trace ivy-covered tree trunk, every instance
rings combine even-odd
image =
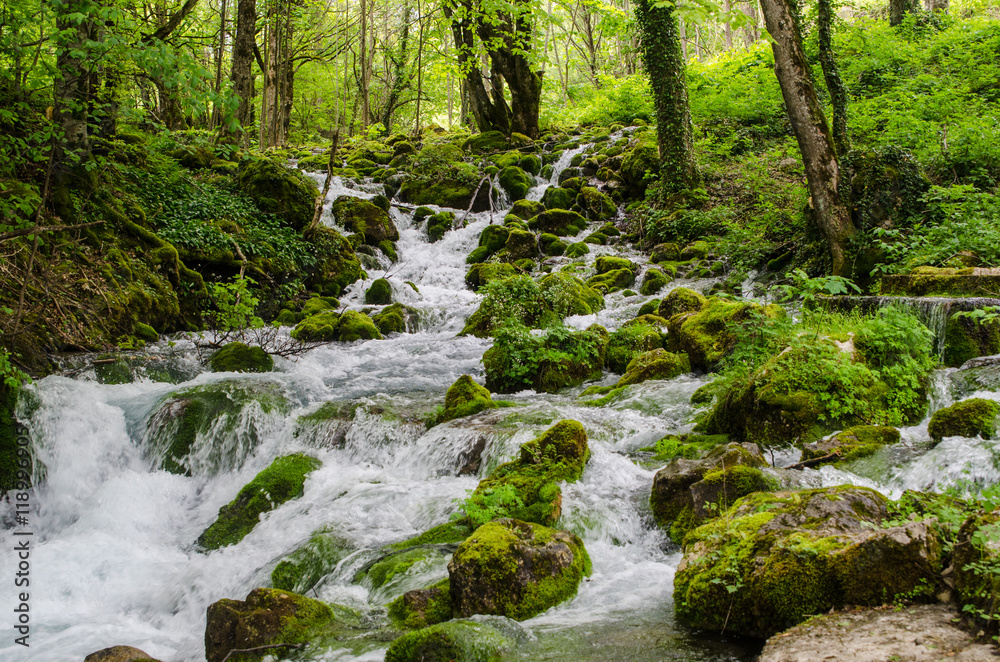
[[[772,45],[775,61],[775,69],[791,125],[802,156],[816,222],[829,245],[835,275],[847,275],[847,242],[855,231],[847,206],[840,197],[838,191],[840,175],[839,166],[833,142],[809,72],[809,68],[799,36],[796,14],[788,0],[762,0],[761,4],[767,29],[773,40]]]
[[[654,6],[650,0],[639,0],[636,5],[636,14],[640,31],[643,60],[650,79],[656,113],[658,143],[660,155],[660,170],[661,192],[667,196],[696,187],[701,183],[693,152],[693,133],[685,77],[685,69],[678,20],[672,5]]]
[[[841,77],[837,66],[832,47],[832,26],[834,15],[832,0],[818,0],[818,32],[819,56],[826,85],[831,98],[833,109],[833,120],[832,133],[834,142],[838,155],[844,156],[850,148],[847,133],[848,91]]]
[[[52,5],[56,13],[56,62],[57,74],[54,79],[54,107],[57,121],[64,136],[56,148],[53,172],[57,181],[62,180],[77,164],[87,160],[90,155],[90,144],[88,130],[89,113],[93,95],[91,69],[94,63],[89,60],[90,44],[98,38],[96,18],[98,4],[89,0],[54,0]]]
[[[511,112],[503,95],[503,80],[497,71],[489,78],[490,87],[488,91],[476,54],[475,32],[471,4],[467,2],[460,2],[453,5],[445,4],[443,8],[445,16],[449,19],[458,56],[459,67],[464,76],[464,89],[463,102],[468,104],[468,110],[471,114],[480,132],[495,130],[508,134],[510,130]]]
[[[237,7],[237,29],[233,44],[231,78],[234,92],[239,99],[235,120],[243,130],[243,143],[247,144],[249,135],[246,129],[253,124],[254,110],[253,100],[254,92],[252,69],[254,56],[256,17],[256,0],[239,0]]]
[[[901,24],[906,13],[915,13],[919,11],[919,0],[890,0],[889,4],[890,16],[890,26],[897,26]]]

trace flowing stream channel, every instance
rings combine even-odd
[[[481,358],[490,341],[456,335],[481,298],[465,287],[466,258],[486,225],[501,222],[504,212],[469,214],[467,225],[430,244],[408,210],[394,205],[391,214],[401,234],[396,265],[367,264],[368,280],[354,284],[341,303],[361,310],[365,289],[387,269],[396,300],[421,311],[418,331],[385,339],[321,346],[294,360],[276,359],[276,372],[251,376],[206,372],[189,340],[160,341],[144,353],[157,356],[174,383],[142,376],[130,384],[101,384],[91,364],[37,381],[21,408],[37,457],[38,486],[31,494],[30,649],[13,644],[13,590],[2,590],[0,659],[7,661],[80,661],[89,653],[116,644],[134,645],[164,662],[203,661],[206,607],[222,598],[243,599],[254,587],[268,586],[274,565],[321,527],[334,531],[355,550],[314,589],[318,598],[360,609],[377,625],[389,599],[447,576],[446,562],[418,566],[375,591],[353,581],[354,573],[384,545],[406,539],[446,520],[481,477],[554,422],[568,417],[584,423],[593,455],[580,483],[565,486],[560,526],[583,538],[595,570],[573,599],[521,624],[524,640],[510,660],[753,660],[760,645],[698,636],[674,623],[671,582],[681,554],[653,524],[648,502],[655,469],[634,461],[633,453],[671,432],[689,432],[695,412],[688,398],[707,378],[689,375],[632,386],[605,408],[581,407],[576,397],[582,387],[554,395],[526,392],[509,396],[519,407],[489,411],[426,430],[421,418],[443,402],[446,389],[463,373],[482,379]],[[844,470],[829,467],[801,472],[802,485],[862,484],[894,496],[907,488],[940,490],[965,480],[983,484],[1000,481],[1000,445],[979,439],[949,438],[931,450],[925,423],[903,430],[903,442]],[[161,470],[156,412],[172,392],[223,381],[278,394],[284,406],[268,409],[252,403],[198,437],[191,477]],[[304,495],[271,511],[240,544],[207,553],[198,552],[193,542],[241,488],[276,457],[305,451],[323,462],[306,480]],[[301,431],[296,420],[332,400],[358,405],[336,446]],[[1000,379],[936,372],[932,408],[968,397],[999,398]],[[612,294],[600,314],[568,320],[580,329],[597,322],[612,330],[633,317],[647,297]],[[382,661],[388,642],[363,636],[346,646],[309,659]],[[12,581],[18,562],[11,520],[0,531],[0,582]],[[328,206],[340,195],[371,197],[373,189],[336,180],[329,195],[325,221],[336,227]],[[463,476],[460,458],[476,442],[486,443],[478,472]],[[562,156],[550,181],[542,181],[528,195],[536,200],[582,147]],[[586,263],[623,249],[594,245]],[[706,280],[671,283],[705,290],[716,281]],[[776,456],[777,465],[795,462],[797,456]]]

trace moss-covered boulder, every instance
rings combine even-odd
[[[572,274],[560,271],[549,274],[542,278],[539,284],[543,296],[549,303],[556,314],[563,318],[574,315],[590,315],[604,309],[605,305],[603,294],[589,287],[580,279]]]
[[[528,200],[518,200],[513,205],[509,213],[520,218],[525,221],[545,211],[546,207],[541,202]]]
[[[587,218],[591,220],[605,220],[613,218],[617,215],[617,207],[609,196],[601,192],[597,188],[585,186],[580,189],[580,191],[576,197],[576,203],[583,211]]]
[[[655,245],[651,253],[651,261],[655,263],[678,261],[680,258],[680,249],[676,243],[663,243]]]
[[[656,522],[680,545],[688,532],[707,520],[722,513],[739,498],[756,491],[778,489],[777,483],[760,470],[768,465],[757,444],[735,442],[715,447],[702,459],[676,458],[654,476],[650,503]]]
[[[709,255],[711,247],[708,243],[702,240],[699,240],[687,245],[680,251],[680,260],[685,261],[694,259],[703,260]]]
[[[303,230],[313,219],[315,200],[320,193],[314,182],[300,172],[270,159],[264,158],[246,161],[237,175],[235,181],[237,186],[252,198],[259,208],[266,213],[273,213],[289,226],[297,230]]]
[[[242,488],[234,500],[220,509],[218,517],[198,538],[197,545],[204,550],[213,550],[238,543],[250,532],[259,521],[261,515],[274,509],[289,500],[300,497],[303,493],[306,475],[321,466],[321,461],[299,453],[275,459],[270,466],[262,471],[249,483]]]
[[[606,356],[607,365],[610,370],[620,374],[624,374],[632,360],[641,355],[662,347],[663,343],[660,330],[654,325],[639,319],[635,319],[610,334]]]
[[[513,265],[508,263],[492,262],[483,262],[485,263],[474,264],[469,270],[466,275],[465,280],[467,286],[474,291],[478,291],[482,287],[488,283],[497,280],[501,280],[512,277],[518,274],[519,270]]]
[[[420,205],[431,204],[463,210],[470,207],[475,212],[489,210],[491,204],[492,188],[475,166],[465,162],[463,152],[456,146],[449,143],[426,144],[414,158],[407,175],[400,188],[399,195],[404,202]]]
[[[541,204],[545,210],[567,210],[572,208],[575,202],[577,194],[574,190],[557,186],[551,186],[544,190],[541,200]]]
[[[625,373],[619,380],[617,388],[650,380],[670,379],[691,370],[686,355],[682,354],[673,354],[661,348],[652,350],[635,357],[628,363]]]
[[[318,640],[328,641],[357,635],[363,620],[359,613],[349,608],[329,604],[279,589],[256,588],[243,601],[227,599],[217,601],[208,607],[205,637],[205,655],[208,662],[220,662],[227,658],[239,662],[257,661],[277,649],[271,649],[230,655],[231,651],[249,649],[284,643],[291,644],[311,642],[315,646]]]
[[[500,225],[488,225],[480,234],[478,245],[487,249],[488,254],[492,254],[504,248],[511,230],[510,228]]]
[[[227,344],[211,355],[209,362],[213,372],[271,372],[274,366],[273,358],[260,347],[252,347],[240,342],[233,342]]]
[[[578,258],[590,253],[590,249],[585,242],[575,242],[568,245],[566,249],[565,255],[570,258]]]
[[[392,623],[398,627],[409,629],[419,629],[447,621],[452,618],[451,600],[448,580],[446,579],[428,588],[408,591],[388,604],[388,615]]]
[[[573,534],[514,519],[500,519],[483,525],[458,547],[449,565],[449,582],[453,612],[456,616],[465,617],[477,614],[503,615],[518,621],[530,618],[574,596],[581,581],[592,573],[591,562],[581,540]]]
[[[578,213],[561,209],[550,209],[535,216],[528,220],[528,227],[538,232],[553,234],[559,236],[574,236],[586,228],[587,222],[585,218]]]
[[[960,311],[947,319],[945,330],[945,342],[943,362],[948,367],[958,367],[973,358],[1000,354],[1000,320],[982,321],[977,315]]]
[[[842,461],[849,461],[873,455],[881,447],[900,442],[900,433],[895,427],[863,425],[849,428],[828,438],[803,445],[802,460],[812,466]]]
[[[334,341],[339,338],[339,327],[341,314],[333,310],[327,310],[315,314],[299,322],[291,332],[291,337],[304,342],[325,342]]]
[[[688,354],[693,368],[708,371],[713,370],[721,359],[733,350],[744,324],[749,324],[766,316],[775,316],[784,313],[778,306],[763,307],[758,304],[730,301],[711,296],[701,309],[684,320],[679,330],[678,341],[680,349]],[[670,298],[670,294],[663,302]]]
[[[412,333],[416,327],[419,317],[419,310],[399,303],[395,303],[385,308],[371,317],[382,336],[386,336],[391,333]]]
[[[465,150],[478,154],[500,151],[507,149],[509,143],[507,138],[501,131],[486,131],[472,136],[465,140],[461,147]]]
[[[953,559],[955,588],[958,594],[958,604],[967,605],[964,610],[967,621],[973,631],[982,631],[995,636],[1000,626],[996,617],[1000,610],[1000,526],[1000,508],[989,512],[974,513],[960,526],[953,550]]]
[[[310,240],[315,249],[317,260],[316,266],[306,279],[306,283],[309,288],[319,293],[339,296],[348,286],[364,276],[364,272],[355,251],[349,241],[332,228],[320,226],[312,234]]]
[[[651,268],[645,272],[640,289],[640,294],[647,296],[658,293],[661,289],[671,282],[672,278],[659,269]]]
[[[389,281],[383,277],[375,280],[365,293],[364,300],[366,305],[388,305],[392,303],[392,287]]]
[[[354,582],[360,584],[382,596],[400,593],[400,588],[412,583],[414,577],[422,576],[429,571],[433,573],[435,569],[443,572],[443,567],[454,548],[454,545],[443,545],[423,544],[400,549],[390,548],[382,555],[364,565],[354,578]]]
[[[238,466],[260,441],[262,434],[261,426],[270,417],[288,414],[291,406],[280,385],[273,382],[234,378],[186,388],[170,393],[158,407],[148,421],[145,440],[152,455],[160,460],[162,468],[171,473],[190,475],[194,469],[197,473],[212,473],[221,469]]]
[[[437,424],[478,413],[483,410],[496,407],[489,390],[478,384],[468,375],[463,375],[450,386],[446,393],[444,409],[433,423]]]
[[[669,291],[660,303],[656,313],[658,316],[668,320],[675,315],[686,313],[694,313],[701,310],[707,300],[705,296],[698,292],[687,288],[679,287]]]
[[[506,261],[515,262],[522,259],[537,257],[538,253],[537,239],[534,233],[526,231],[518,230],[514,229],[509,232],[507,239],[504,245],[505,251],[503,255]]]
[[[928,433],[935,442],[940,442],[943,438],[952,436],[971,437],[980,436],[986,439],[993,438],[997,431],[998,419],[1000,415],[1000,402],[979,398],[971,398],[934,412],[928,425]]]
[[[510,166],[501,170],[498,176],[498,183],[508,194],[511,200],[515,201],[523,199],[533,184],[533,178],[522,169],[516,166]]]
[[[480,481],[467,506],[477,511],[468,515],[475,521],[479,513],[497,514],[545,525],[552,525],[561,515],[561,482],[575,482],[579,480],[590,455],[586,433],[579,421],[561,420],[535,439],[522,445],[519,456],[516,460],[500,465],[485,479]],[[511,495],[511,499],[505,499],[497,506],[498,496]]]
[[[433,243],[439,241],[445,234],[449,230],[453,228],[455,217],[454,212],[439,212],[432,215],[428,218],[426,228],[430,242]]]
[[[273,588],[304,594],[314,587],[322,578],[334,570],[341,561],[355,551],[349,542],[329,528],[323,527],[313,533],[305,542],[279,561],[271,573],[271,581]]]
[[[405,634],[393,641],[386,653],[385,662],[496,662],[516,647],[516,640],[497,627],[479,620],[454,620],[438,624]]]
[[[808,618],[847,605],[878,606],[901,596],[919,595],[934,585],[941,570],[941,544],[932,526],[924,522],[910,522],[902,526],[885,527],[887,499],[875,491],[862,487],[843,486],[797,492],[755,493],[741,499],[724,515],[690,532],[685,539],[684,554],[674,579],[675,613],[681,621],[698,628],[762,638],[775,634]]]
[[[644,196],[647,187],[659,170],[659,154],[655,141],[648,141],[644,140],[624,154],[621,168],[619,173],[623,183],[624,192],[629,198],[639,200]]]
[[[339,340],[343,342],[352,342],[358,340],[381,339],[382,336],[373,320],[366,314],[356,311],[348,310],[341,315],[338,327]]]
[[[556,326],[541,335],[533,334],[525,327],[503,327],[497,332],[493,346],[485,352],[482,359],[486,374],[486,387],[495,393],[512,393],[527,389],[550,393],[600,377],[605,359],[606,335],[593,328],[581,332]]]
[[[363,236],[365,244],[377,247],[383,241],[398,241],[399,233],[388,213],[383,209],[371,201],[351,196],[344,195],[337,198],[333,203],[332,210],[334,217],[343,227],[352,232]]]

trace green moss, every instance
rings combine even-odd
[[[507,138],[501,131],[487,131],[472,136],[465,140],[462,145],[462,149],[478,154],[505,150],[509,144]]]
[[[590,315],[604,309],[605,305],[604,298],[602,294],[584,284],[582,280],[566,272],[556,272],[543,277],[539,285],[543,296],[550,304],[554,312],[561,317],[567,317],[573,315]]]
[[[625,268],[599,274],[594,276],[585,282],[590,287],[605,294],[622,290],[631,287],[635,281],[635,272]]]
[[[518,200],[513,205],[509,213],[525,221],[543,212],[546,208],[541,202],[526,200]]]
[[[1000,354],[1000,321],[995,320],[981,323],[973,314],[960,312],[949,317],[946,323],[945,334],[945,344],[943,360],[944,364],[949,367],[959,367],[967,361],[976,357]]]
[[[698,311],[690,316],[680,325],[678,342],[681,349],[689,355],[692,367],[703,370],[710,371],[734,348],[743,324],[751,320],[762,318],[776,313],[757,304],[728,301],[711,296]],[[661,304],[662,309],[670,295]]]
[[[576,192],[571,189],[554,186],[550,186],[545,190],[541,199],[541,204],[545,209],[552,210],[569,210],[573,205],[576,198]],[[541,213],[536,211],[536,214]]]
[[[393,641],[386,653],[385,662],[499,662],[503,655],[514,648],[514,641],[496,629],[485,623],[461,620],[456,620],[435,625],[406,634]]]
[[[900,433],[896,428],[881,426],[862,425],[849,428],[827,439],[811,444],[806,444],[803,448],[802,461],[813,460],[833,455],[825,463],[856,460],[873,454],[881,447],[900,442]]]
[[[456,543],[464,541],[473,531],[463,519],[459,521],[450,521],[434,527],[414,537],[388,546],[389,548],[399,550],[420,545]]]
[[[388,615],[391,622],[398,627],[409,629],[419,629],[447,621],[451,619],[452,613],[448,579],[445,579],[426,589],[410,591],[397,598],[388,604]]]
[[[511,230],[507,227],[499,225],[488,225],[481,233],[479,239],[479,246],[487,248],[490,255],[502,249],[505,245]]]
[[[488,262],[474,265],[469,270],[466,275],[465,281],[468,287],[474,291],[478,291],[483,286],[492,281],[503,280],[514,276],[518,274],[518,269],[513,265],[507,263]]]
[[[580,208],[584,210],[584,214],[591,220],[605,220],[613,218],[617,215],[617,207],[608,195],[602,193],[594,187],[584,186],[580,190],[576,198],[576,203]]]
[[[538,254],[538,249],[536,236],[532,232],[517,230],[515,229],[510,231],[504,246],[505,249],[504,254],[507,261],[515,262],[527,258],[535,258]]]
[[[339,340],[343,342],[350,342],[362,339],[381,339],[382,336],[372,319],[363,313],[355,311],[349,310],[341,315],[338,327]]]
[[[957,436],[968,437],[981,436],[986,439],[992,438],[996,434],[998,418],[1000,414],[1000,402],[978,398],[972,398],[935,412],[932,416],[928,425],[928,433],[935,442],[940,442],[944,437]]]
[[[444,410],[433,422],[434,426],[447,421],[472,415],[487,409],[496,407],[492,400],[489,390],[478,384],[468,375],[463,375],[450,386],[446,393]]]
[[[693,290],[686,288],[675,288],[668,293],[660,304],[657,313],[660,316],[668,320],[675,315],[685,313],[695,313],[701,310],[707,300],[703,295]]]
[[[398,241],[399,233],[387,212],[371,201],[351,196],[343,195],[335,200],[332,207],[333,217],[345,228],[351,232],[363,235],[365,244],[372,246],[377,246],[384,241]]]
[[[209,362],[213,372],[271,372],[274,366],[273,358],[260,347],[251,347],[239,342],[232,342],[222,347],[212,355]]]
[[[977,512],[961,523],[954,548],[955,588],[958,594],[957,603],[962,605],[967,624],[986,633],[995,635],[1000,627],[997,618],[1000,609],[1000,524],[1000,509],[995,509],[991,512]]]
[[[568,245],[566,249],[566,256],[572,258],[578,258],[589,253],[591,251],[585,242],[576,242]]]
[[[708,255],[710,251],[710,247],[707,242],[699,240],[692,243],[686,246],[681,250],[680,257],[682,261],[694,259],[705,259]]]
[[[577,385],[587,380],[600,377],[605,357],[606,338],[595,330],[577,331],[555,326],[542,335],[531,334],[526,328],[513,326],[500,329],[497,333],[493,346],[485,352],[482,360],[485,368],[487,388],[496,393],[510,393],[529,388],[542,392],[554,393],[563,388]]]
[[[508,194],[513,201],[523,199],[532,185],[533,181],[532,177],[519,167],[515,166],[508,166],[501,170],[498,177],[498,183]]]
[[[339,331],[341,315],[335,311],[329,310],[313,315],[299,322],[291,332],[291,337],[305,342],[323,342],[337,340],[339,336]]]
[[[412,326],[411,320],[415,319],[418,315],[418,310],[397,303],[386,307],[380,312],[374,315],[372,319],[381,334],[385,336],[391,333],[406,333]]]
[[[159,335],[153,327],[138,321],[135,325],[134,330],[136,337],[146,342],[155,342],[159,339]]]
[[[356,583],[363,582],[372,589],[378,589],[387,585],[395,579],[408,573],[414,566],[423,565],[438,560],[443,555],[448,553],[447,549],[430,546],[420,546],[391,552],[362,569],[354,578]]]
[[[622,387],[654,379],[670,379],[691,370],[685,354],[676,355],[661,349],[655,349],[634,357],[628,364],[625,373],[617,383],[617,387]]]
[[[321,466],[321,462],[315,458],[298,454],[278,458],[268,467],[259,473],[252,481],[242,488],[234,500],[220,509],[218,518],[198,538],[197,545],[206,550],[214,550],[240,542],[257,524],[261,515],[274,509],[287,501],[302,496],[306,475]]]
[[[314,202],[319,193],[317,186],[314,182],[297,171],[269,159],[258,159],[245,162],[235,180],[238,187],[250,196],[262,211],[275,214],[295,230],[302,230],[312,221],[314,210]]]
[[[624,374],[632,360],[640,355],[662,347],[662,339],[659,329],[650,324],[641,321],[625,325],[610,334],[606,358],[608,368],[614,372]]]
[[[651,261],[655,263],[680,261],[680,249],[676,243],[661,243],[654,247],[651,254]]]
[[[375,280],[365,293],[365,304],[370,305],[388,305],[392,303],[392,287],[388,280],[381,278]]]
[[[658,292],[669,283],[673,279],[666,275],[662,270],[650,268],[646,271],[640,289],[640,293],[647,296]]]
[[[559,209],[550,209],[535,216],[528,220],[528,227],[533,230],[544,233],[554,234],[558,236],[574,236],[587,227],[587,222],[585,218],[576,212]]]
[[[337,565],[353,551],[348,543],[333,531],[326,528],[322,528],[312,534],[305,543],[280,560],[271,574],[271,581],[274,588],[300,593],[304,594],[318,584],[321,579],[336,569]]]

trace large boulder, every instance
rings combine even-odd
[[[468,375],[463,375],[450,386],[446,393],[444,408],[440,415],[434,420],[434,424],[439,424],[457,418],[473,415],[486,409],[493,408],[497,406],[493,401],[489,390],[478,384]]]
[[[388,213],[371,201],[347,195],[342,195],[335,200],[332,207],[333,216],[342,226],[351,232],[362,235],[365,244],[377,247],[383,241],[398,241],[399,233]]]
[[[266,213],[273,213],[289,226],[297,230],[301,230],[311,223],[314,213],[315,200],[320,192],[313,181],[298,171],[266,158],[248,161],[242,166],[236,178],[236,185],[251,197],[260,209]]]
[[[772,317],[782,314],[780,308],[776,306],[763,307],[757,304],[724,300],[713,296],[707,300],[698,312],[692,314],[682,323],[679,329],[678,341],[680,349],[688,354],[693,368],[708,371],[714,370],[720,360],[734,349],[743,324],[768,316]],[[669,293],[661,307],[671,298]]]
[[[317,263],[305,282],[308,287],[322,294],[338,296],[351,284],[364,276],[364,271],[351,243],[333,228],[321,226],[312,233],[310,240],[315,248]]]
[[[205,636],[205,655],[208,662],[221,662],[234,650],[242,650],[278,644],[298,644],[315,641],[319,637],[329,640],[349,633],[355,635],[362,622],[360,614],[348,608],[332,605],[300,595],[276,589],[256,588],[242,601],[224,598],[208,606]],[[244,661],[259,660],[274,649],[242,654],[236,659]]]
[[[621,387],[639,383],[650,380],[671,379],[690,370],[686,354],[673,354],[661,348],[658,348],[634,357],[627,366],[625,374],[619,379],[617,386]]]
[[[515,276],[519,273],[518,268],[511,264],[499,262],[483,262],[485,263],[474,264],[467,273],[465,279],[466,285],[475,292],[488,283],[497,280],[501,280]]]
[[[515,201],[523,199],[533,184],[533,178],[518,166],[509,166],[500,171],[498,178],[498,183],[508,194],[511,200]]]
[[[587,227],[587,220],[577,212],[560,209],[549,209],[529,219],[527,223],[529,228],[538,232],[553,234],[559,236],[574,236]]]
[[[220,509],[217,519],[198,538],[197,545],[207,551],[238,543],[251,531],[260,520],[261,515],[274,509],[289,500],[297,498],[303,494],[306,475],[321,466],[321,462],[314,458],[299,454],[277,458],[242,489],[234,500]]]
[[[732,442],[715,448],[702,459],[677,458],[655,474],[653,483],[650,504],[656,521],[677,544],[682,543],[687,532],[723,512],[739,498],[757,491],[778,489],[777,483],[760,470],[768,465],[756,444]]]
[[[473,212],[490,210],[492,187],[475,166],[465,162],[463,153],[457,146],[447,143],[425,145],[416,156],[400,189],[399,196],[405,202],[418,205],[432,204],[450,208],[465,209],[471,207]]]
[[[934,412],[928,425],[928,433],[935,442],[939,442],[945,437],[955,436],[970,437],[981,436],[986,439],[992,438],[996,433],[1000,415],[1000,402],[979,398],[971,398]]]
[[[688,288],[681,287],[670,290],[667,294],[661,301],[658,307],[656,314],[661,317],[668,320],[675,315],[687,313],[695,313],[701,310],[707,300],[704,295]]]
[[[449,582],[453,613],[460,617],[482,614],[501,615],[517,620],[530,618],[574,596],[582,579],[591,573],[591,562],[581,540],[573,534],[514,519],[500,519],[483,525],[459,546],[449,564]]]
[[[674,579],[675,612],[680,620],[695,627],[764,639],[808,618],[846,605],[877,606],[903,595],[911,596],[927,585],[934,586],[941,569],[941,545],[933,526],[926,522],[909,522],[900,526],[884,526],[888,515],[886,498],[872,490],[852,485],[795,492],[756,493],[739,500],[727,513],[690,532],[685,539],[684,555]]]
[[[608,368],[614,372],[624,374],[633,360],[638,356],[662,347],[662,340],[661,333],[654,320],[637,318],[632,320],[610,334],[606,356]]]
[[[450,620],[452,616],[451,601],[448,580],[446,579],[428,588],[410,590],[388,604],[388,614],[390,619],[395,625],[409,629],[417,629],[426,627]]]

